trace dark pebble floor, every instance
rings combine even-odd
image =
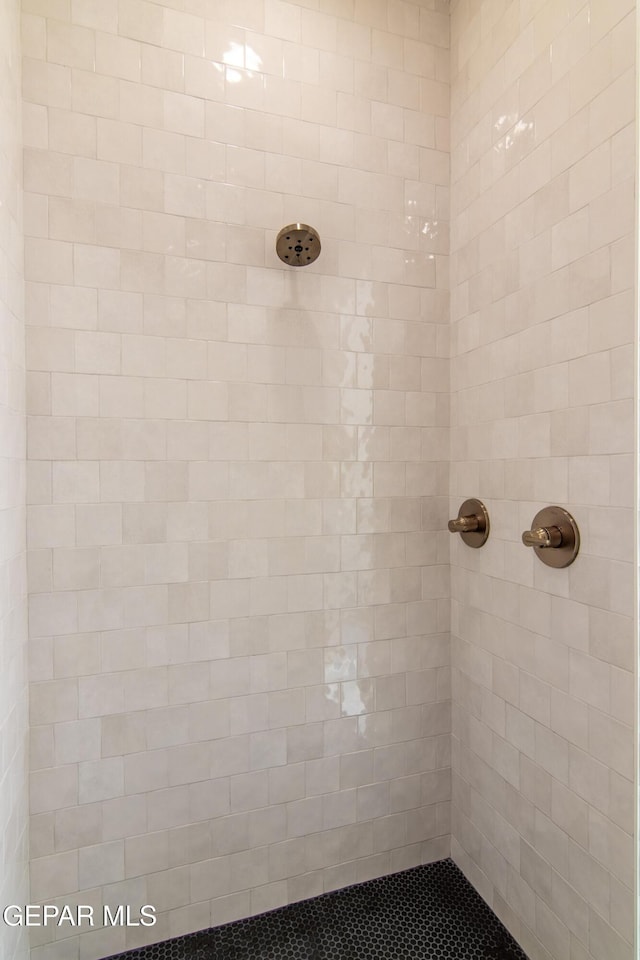
[[[406,960],[527,960],[525,955],[490,909],[451,860],[447,859],[366,882],[277,909],[261,915],[120,954],[106,960]]]

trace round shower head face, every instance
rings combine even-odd
[[[321,246],[319,236],[314,229],[305,224],[295,223],[287,226],[279,232],[276,242],[276,251],[280,259],[285,263],[291,266],[306,266],[315,261],[320,254]]]

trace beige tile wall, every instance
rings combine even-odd
[[[449,853],[449,744],[448,537],[444,532],[448,486],[448,5],[441,0],[323,0],[291,3],[274,0],[24,0],[26,247],[30,434],[29,523],[32,664],[32,893],[34,901],[154,904],[161,920],[153,930],[35,930],[33,960],[85,960],[253,913]],[[284,267],[275,256],[274,237],[284,224],[298,220],[313,224],[323,240],[322,257],[303,272]]]
[[[20,70],[20,13],[18,0],[0,0],[0,216],[0,900],[3,905],[27,902],[28,787],[27,753],[28,725],[27,628],[25,514],[25,453],[26,449],[23,263],[21,107]],[[27,960],[28,944],[24,930],[9,927],[0,921],[0,956],[9,960]]]
[[[453,850],[456,859],[535,960],[631,960],[633,928],[634,720],[633,546],[635,259],[635,5],[629,0],[559,0],[456,2],[452,3],[452,506],[470,494],[484,498],[490,510],[494,533],[485,549],[474,553],[457,543],[452,546],[454,735]],[[562,571],[543,566],[519,540],[539,508],[554,502],[570,509],[582,529],[582,549],[574,565]]]

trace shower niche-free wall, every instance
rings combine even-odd
[[[635,12],[630,2],[498,2],[265,2],[23,0],[25,251],[29,431],[28,526],[31,657],[31,900],[155,904],[160,920],[154,929],[34,930],[33,960],[99,956],[242,916],[451,853],[534,960],[627,960],[633,953],[633,592]],[[583,533],[580,556],[568,570],[544,569],[519,540],[538,510],[549,503],[569,508]],[[277,230],[298,219],[315,225],[323,239],[322,257],[306,271],[287,270],[274,254]],[[482,551],[468,551],[446,533],[446,521],[469,495],[483,499],[491,514],[491,536]],[[453,737],[449,727],[453,657]]]
[[[635,338],[636,10],[634,3],[452,3],[452,243],[451,490],[454,503],[472,487],[491,510],[492,537],[479,557],[452,546],[453,803],[452,854],[532,958],[631,959],[634,955],[634,677],[636,658],[634,599]],[[580,526],[580,552],[572,566],[556,570],[543,566],[519,540],[538,510],[554,503],[568,509]]]
[[[303,4],[278,2],[24,2],[26,252],[29,388],[29,557],[32,672],[32,897],[35,901],[154,904],[160,920],[154,928],[34,931],[34,960],[74,954],[97,956],[215,924],[448,854],[450,826],[447,476],[448,228],[448,11],[443,3]],[[318,227],[323,255],[304,271],[290,271],[275,256],[275,238],[282,224],[300,220]]]

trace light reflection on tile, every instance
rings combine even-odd
[[[326,648],[324,654],[324,677],[326,683],[343,680],[349,680],[355,678],[357,658],[355,646],[343,647],[345,646]]]

